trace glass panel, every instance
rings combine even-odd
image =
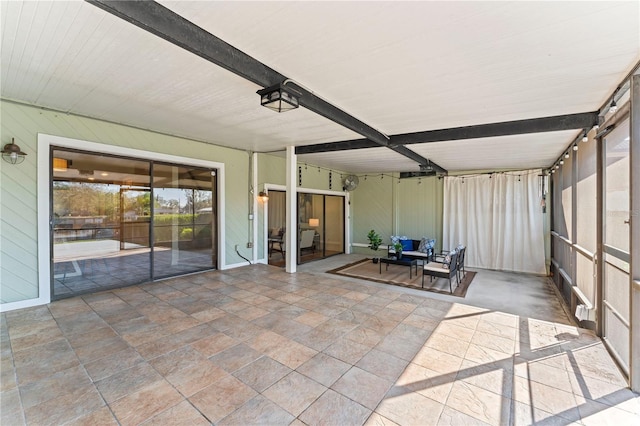
[[[53,224],[52,228],[53,252],[53,299],[89,292],[144,282],[150,280],[149,215],[149,162],[81,152],[53,149],[51,164],[53,170],[52,207]]]
[[[604,235],[605,251],[604,256],[603,299],[608,303],[627,321],[629,320],[630,281],[629,264],[619,257],[630,251],[630,230],[628,222],[630,214],[630,155],[629,120],[627,119],[618,125],[603,141],[604,155],[604,192],[603,196],[605,208],[604,221]],[[605,305],[604,310],[604,336],[617,354],[628,372],[630,335],[629,330]]]
[[[626,370],[628,371],[629,359],[629,330],[609,309],[605,307],[605,326],[604,333],[607,339],[623,363]]]
[[[325,249],[324,253],[325,257],[337,254],[344,253],[344,197],[338,196],[326,196],[325,201],[325,219],[326,223],[324,235]]]
[[[593,305],[595,306],[595,293],[594,264],[592,260],[579,252],[576,252],[576,284],[578,287]]]
[[[597,182],[596,169],[597,157],[596,153],[598,144],[593,143],[580,143],[578,151],[573,151],[573,156],[578,158],[578,179],[576,183],[576,208],[579,213],[576,215],[577,237],[577,243],[581,246],[594,253],[597,249],[595,228],[597,230]]]
[[[154,278],[164,277],[198,271],[215,267],[215,253],[213,249],[215,238],[214,202],[215,172],[207,169],[199,169],[191,167],[161,164],[155,163],[153,170],[153,248]]]
[[[285,255],[283,238],[286,231],[286,193],[282,191],[274,191],[269,191],[268,210],[268,265],[285,266],[284,254]]]
[[[324,195],[316,194],[308,194],[302,193],[298,195],[299,218],[298,255],[298,263],[302,263],[316,259],[322,258],[324,249],[323,245],[324,211]]]
[[[629,321],[629,299],[630,295],[629,280],[629,274],[621,271],[607,262],[605,262],[604,269],[604,277],[606,284],[604,287],[604,299],[615,309],[622,315],[625,320]],[[605,255],[609,258],[612,256]]]
[[[572,203],[573,189],[572,185],[573,181],[572,176],[572,168],[573,158],[564,159],[564,164],[556,172],[557,176],[559,172],[562,179],[561,198],[561,206],[562,206],[560,222],[553,225],[557,227],[557,232],[563,236],[571,240],[573,227],[572,220]],[[566,263],[563,268],[569,270],[570,266]]]
[[[624,222],[629,220],[630,198],[630,189],[629,124],[628,118],[613,130],[605,139],[605,243],[629,253],[629,237],[630,231],[629,224]]]

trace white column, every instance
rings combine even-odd
[[[285,270],[289,273],[295,273],[297,265],[297,234],[298,236],[297,226],[297,157],[295,153],[295,147],[289,145],[286,150],[286,239],[285,243],[286,247],[286,258],[285,256],[286,265]]]
[[[258,153],[252,153],[252,179],[251,185],[253,189],[252,202],[253,206],[251,210],[253,215],[252,226],[252,239],[253,243],[252,250],[252,263],[255,264],[258,258],[258,225],[259,221],[258,202],[258,195],[260,191],[258,187]]]
[[[631,288],[630,299],[630,356],[629,375],[631,389],[636,392],[640,392],[640,75],[636,74],[631,79],[631,90],[630,154],[630,248],[631,257],[630,268],[630,284]]]

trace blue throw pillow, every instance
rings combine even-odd
[[[402,245],[403,252],[404,251],[412,251],[413,249],[413,241],[409,239],[407,240],[400,240],[400,242]]]

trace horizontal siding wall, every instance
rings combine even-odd
[[[226,167],[226,238],[225,242],[226,254],[225,264],[235,264],[245,262],[235,253],[234,244],[245,245],[251,236],[248,220],[249,168],[249,156],[246,152],[102,121],[38,108],[6,101],[0,101],[0,142],[3,146],[13,138],[28,155],[22,164],[14,166],[0,160],[0,303],[9,303],[38,297],[37,234],[37,210],[36,181],[38,171],[36,167],[37,147],[37,134],[41,133],[148,151],[225,163]]]
[[[435,177],[403,179],[399,182],[397,178],[386,175],[382,176],[374,174],[366,177],[360,175],[360,183],[357,189],[352,192],[351,201],[353,224],[353,235],[352,242],[368,244],[367,235],[372,228],[384,239],[381,249],[386,249],[386,245],[390,243],[390,235],[405,235],[412,238],[428,237],[436,239],[437,247],[441,247],[442,228],[443,181]],[[354,252],[372,255],[382,255],[365,248],[354,248]]]

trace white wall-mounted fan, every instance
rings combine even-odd
[[[347,176],[346,176],[343,182],[343,190],[348,191],[352,191],[357,188],[357,187],[359,183],[359,178],[355,175],[349,175]]]

